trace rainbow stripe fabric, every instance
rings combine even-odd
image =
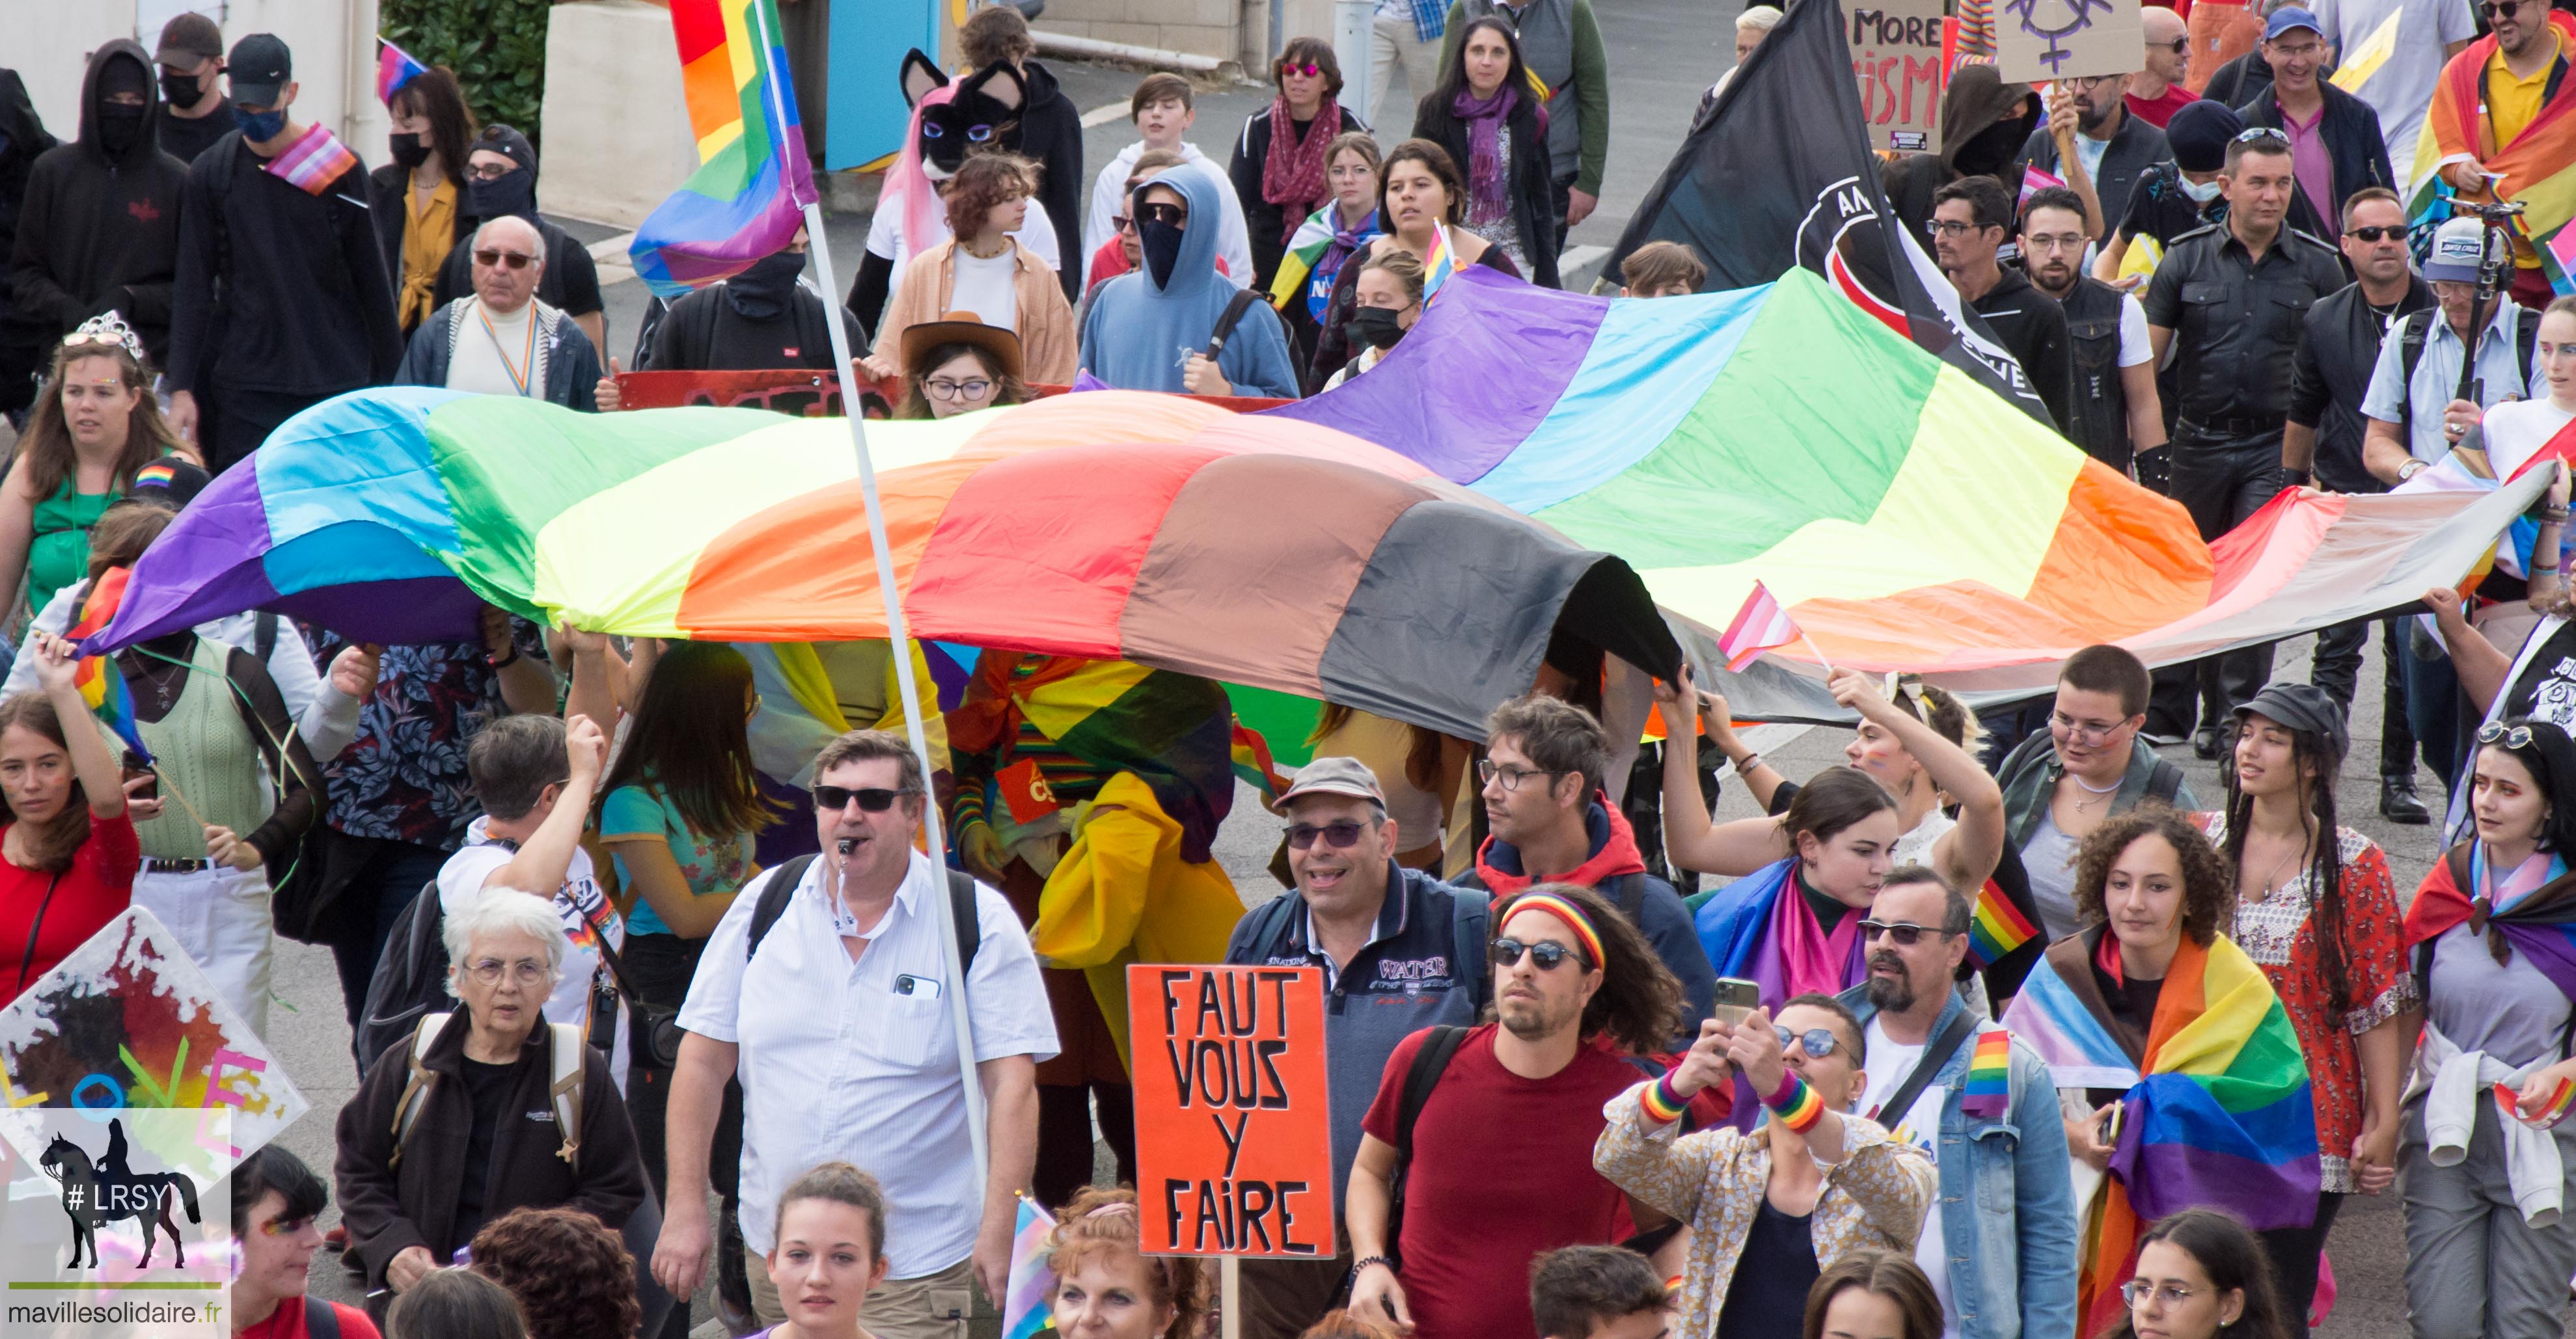
[[[328,128],[317,123],[283,153],[263,165],[263,170],[286,181],[309,194],[319,196],[334,182],[357,165],[358,159]]]
[[[2523,201],[2527,210],[2511,223],[2522,246],[2554,233],[2576,216],[2576,138],[2569,134],[2570,117],[2576,117],[2576,85],[2561,81],[2533,119],[2509,144],[2493,145],[2485,116],[2484,71],[2498,48],[2492,35],[2478,38],[2445,65],[2432,96],[2407,175],[2410,218],[2423,218],[2449,188],[2441,181],[2441,170],[2456,162],[2478,160],[2486,172],[2502,176],[2507,198]],[[2544,9],[2562,47],[2576,46],[2576,17]]]
[[[174,466],[166,462],[156,462],[139,468],[135,473],[133,487],[138,489],[148,487],[170,487],[176,479]]]
[[[2054,945],[2025,981],[2002,1021],[2049,1065],[2057,1086],[2126,1089],[2109,1179],[2086,1246],[2079,1295],[2081,1333],[2096,1333],[2116,1313],[2143,1224],[2192,1206],[2224,1208],[2258,1231],[2309,1225],[2322,1181],[2314,1101],[2298,1042],[2282,1004],[2259,967],[2224,935],[2205,948],[2185,938],[2166,975],[2141,1062],[2132,1059],[2090,965],[2104,931],[2097,929]]]
[[[774,0],[671,0],[670,8],[682,71],[683,91],[701,166],[638,229],[630,250],[637,274],[665,300],[733,274],[787,246],[816,194]]]
[[[1971,923],[1969,955],[1974,966],[1981,971],[1990,967],[2037,936],[2038,930],[2010,899],[1994,880],[1990,879],[1980,890]]]
[[[2010,1036],[2008,1030],[1996,1028],[1981,1032],[1975,1042],[1962,1095],[1962,1113],[1971,1117],[1994,1118],[2004,1114],[2009,1100],[2009,1072]]]
[[[1057,1280],[1048,1265],[1046,1246],[1056,1222],[1047,1212],[1024,1193],[1018,1200],[1001,1331],[1005,1339],[1023,1339],[1053,1329],[1051,1301]]]
[[[90,655],[77,662],[73,683],[90,709],[113,734],[148,764],[153,757],[141,738],[129,690],[122,673],[108,656]],[[119,609],[132,574],[132,568],[108,568],[92,586],[66,639],[78,643],[105,628]]]
[[[2552,1128],[2565,1119],[2571,1106],[2576,1104],[2576,1081],[2562,1078],[2549,1096],[2531,1117],[2521,1115],[2518,1085],[2500,1080],[2493,1087],[2493,1095],[2503,1115],[2538,1129]]]

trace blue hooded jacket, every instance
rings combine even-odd
[[[1080,333],[1080,366],[1114,388],[1185,393],[1184,371],[1189,353],[1203,352],[1237,287],[1219,275],[1215,266],[1220,237],[1216,222],[1225,203],[1214,182],[1194,163],[1170,169],[1137,188],[1136,197],[1152,186],[1167,186],[1182,194],[1190,214],[1168,285],[1155,285],[1148,265],[1108,281],[1094,294]],[[1238,396],[1297,397],[1298,382],[1284,326],[1267,302],[1256,302],[1244,312],[1217,359],[1219,368]]]

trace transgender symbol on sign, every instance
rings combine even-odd
[[[2060,44],[2065,40],[2086,31],[2093,25],[2096,12],[2114,9],[2112,0],[2006,0],[2005,8],[2017,16],[2021,32],[2048,42],[2048,49],[2039,58],[2053,75],[2060,71],[2063,62],[2073,54]]]

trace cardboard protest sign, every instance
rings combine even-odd
[[[72,1107],[100,1120],[117,1110],[188,1110],[225,1114],[227,1123],[203,1122],[209,1130],[227,1130],[228,1157],[236,1160],[270,1141],[307,1110],[308,1103],[260,1039],[231,1009],[167,928],[149,910],[134,906],[114,919],[0,1011],[0,1135],[22,1159],[39,1160],[46,1146],[43,1113]]]
[[[1320,968],[1130,965],[1128,983],[1143,1246],[1145,1252],[1328,1259],[1334,1252],[1334,1194],[1324,1041],[1323,979]]]
[[[1941,109],[1945,86],[1943,0],[1890,0],[1886,3],[1850,11],[1849,41],[1871,148],[1906,153],[1940,151]]]
[[[2144,43],[2140,0],[2005,0],[1996,14],[1997,68],[2004,81],[2037,84],[2065,78],[2133,73],[2144,67]]]

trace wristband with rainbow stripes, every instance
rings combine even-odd
[[[1821,1098],[1795,1071],[1784,1071],[1783,1083],[1764,1100],[1765,1105],[1792,1131],[1802,1133],[1816,1124],[1825,1111]]]
[[[2562,1079],[2547,1099],[2528,1118],[2521,1114],[2518,1088],[2509,1082],[2500,1082],[2493,1086],[2496,1100],[2504,1113],[2535,1129],[2549,1129],[2566,1119],[2572,1106],[2576,1106],[2576,1081]]]
[[[1646,1086],[1641,1093],[1641,1107],[1647,1118],[1657,1124],[1669,1124],[1682,1119],[1689,1101],[1673,1088],[1672,1075],[1668,1072],[1654,1083]]]

